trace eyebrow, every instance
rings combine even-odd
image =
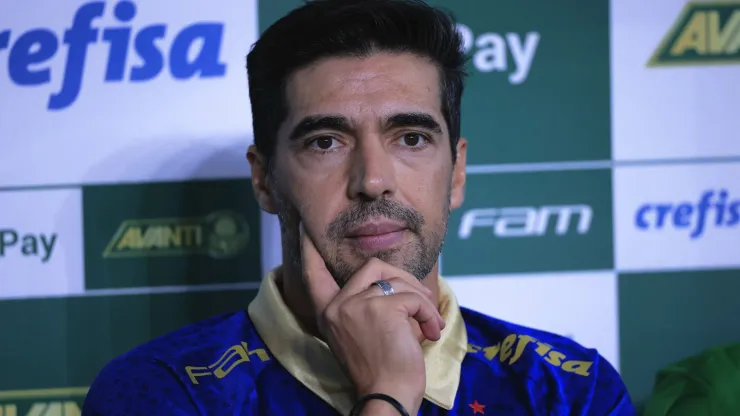
[[[403,127],[420,127],[429,130],[436,132],[434,133],[442,134],[442,129],[439,123],[435,119],[431,114],[415,112],[417,113],[403,113],[395,114],[388,118],[385,123],[385,129],[389,129]]]
[[[326,129],[336,130],[345,133],[351,133],[353,129],[349,119],[343,116],[337,115],[317,115],[313,116],[308,116],[304,118],[294,127],[289,136],[290,140],[296,140],[314,131]]]
[[[354,128],[353,124],[347,117],[339,115],[315,115],[305,117],[294,127],[289,136],[290,140],[296,140],[313,132],[319,130],[334,130],[349,134],[353,132]],[[432,115],[426,113],[416,112],[410,112],[408,113],[398,113],[391,116],[386,119],[383,124],[384,129],[389,130],[394,128],[407,127],[419,127],[430,130],[441,135],[442,131],[441,126]]]

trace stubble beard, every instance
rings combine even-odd
[[[341,288],[356,273],[369,258],[375,257],[407,272],[421,282],[430,273],[436,264],[444,242],[450,214],[450,190],[448,186],[446,202],[442,208],[442,223],[436,226],[439,231],[425,227],[426,223],[422,215],[415,210],[389,199],[379,199],[354,205],[341,213],[330,224],[324,234],[324,240],[336,249],[328,253],[322,253],[327,268],[337,283]],[[347,231],[367,220],[375,217],[381,217],[404,223],[415,237],[400,248],[372,253],[365,253],[342,244]],[[295,270],[302,270],[299,228],[301,217],[295,206],[284,197],[276,192],[273,196],[276,202],[284,251]],[[349,258],[357,259],[357,263],[345,261]]]

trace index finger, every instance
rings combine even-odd
[[[313,241],[306,231],[302,221],[299,227],[300,232],[301,252],[302,274],[303,280],[317,313],[320,314],[338,293],[340,289],[333,277],[327,269],[324,259],[318,251]]]

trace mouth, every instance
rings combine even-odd
[[[393,249],[403,242],[405,231],[408,229],[406,225],[398,222],[387,220],[376,220],[372,221],[368,221],[350,230],[346,235],[349,242],[360,250],[373,252]]]

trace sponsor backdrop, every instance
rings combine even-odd
[[[470,81],[463,105],[463,132],[470,142],[468,191],[464,207],[454,212],[440,264],[462,304],[491,315],[565,335],[600,352],[620,370],[637,403],[648,397],[657,368],[711,346],[740,340],[740,223],[740,118],[737,111],[740,73],[740,2],[632,1],[583,1],[434,1],[455,11],[470,58]],[[244,65],[246,54],[261,30],[297,4],[298,0],[144,1],[31,0],[0,5],[0,370],[0,415],[77,415],[89,383],[108,360],[160,334],[211,315],[246,308],[265,272],[281,261],[277,219],[260,211],[252,195],[244,153],[251,140],[251,121]]]

